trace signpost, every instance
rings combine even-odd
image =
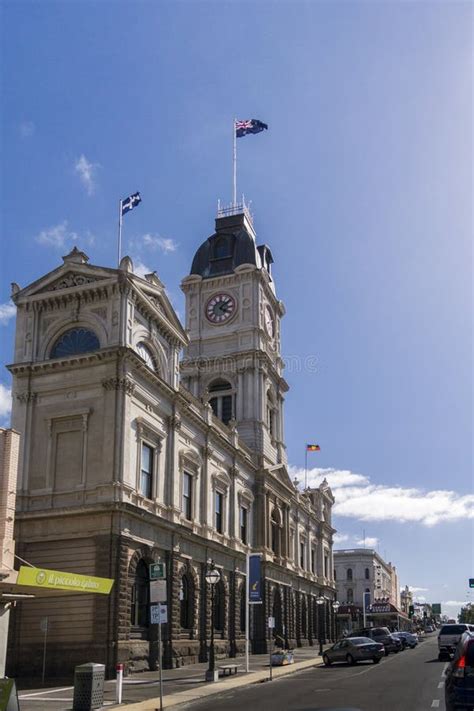
[[[470,588],[474,588],[474,578],[470,578],[469,581],[469,586]]]
[[[166,580],[154,580],[150,582],[150,603],[166,603],[167,599],[167,587]]]
[[[271,681],[273,677],[272,672],[272,653],[273,649],[272,640],[273,636],[272,635],[272,631],[275,627],[275,617],[269,615],[268,619],[269,639],[269,655],[270,677]]]
[[[431,607],[432,607],[432,614],[435,615],[441,615],[441,604],[439,603],[433,603]]]
[[[166,564],[159,562],[155,563],[149,565],[149,576],[151,581],[156,580],[166,580]]]
[[[163,711],[163,690],[162,667],[162,634],[161,625],[168,622],[167,603],[166,563],[162,562],[157,562],[149,565],[150,591],[150,624],[158,624],[158,649],[159,671],[160,711]]]
[[[42,684],[44,687],[45,679],[46,657],[47,634],[49,626],[49,621],[48,617],[44,617],[40,623],[40,629],[44,634],[43,651],[42,674]]]

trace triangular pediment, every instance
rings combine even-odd
[[[30,298],[34,296],[38,296],[49,293],[53,294],[64,291],[83,288],[90,284],[116,279],[116,270],[104,267],[98,267],[86,264],[63,264],[22,289],[17,290],[12,296],[13,300],[16,302],[26,297]]]
[[[291,480],[286,466],[280,463],[279,465],[272,467],[268,470],[267,469],[268,473],[280,483],[286,487],[295,488]]]
[[[180,321],[175,312],[173,307],[166,294],[164,286],[160,283],[160,285],[155,285],[144,280],[144,279],[133,274],[132,279],[135,288],[142,298],[151,303],[156,310],[160,313],[161,317],[172,325],[179,335],[184,344],[187,340],[187,336]]]

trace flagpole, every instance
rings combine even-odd
[[[305,489],[307,489],[307,458],[308,452],[307,445],[305,445]]]
[[[236,132],[236,120],[234,117],[233,124],[233,206],[235,207],[236,203],[237,189],[237,144],[236,137],[237,139]]]
[[[122,231],[122,200],[120,200],[119,203],[119,215],[118,236],[118,266],[120,266],[121,256]]]

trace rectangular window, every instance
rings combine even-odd
[[[324,557],[324,575],[327,579],[329,576],[329,558],[327,554],[325,554]]]
[[[300,542],[300,567],[304,569],[305,567],[305,546],[304,542]]]
[[[185,472],[183,474],[183,488],[182,505],[182,509],[184,516],[187,520],[192,520],[192,477],[189,473]]]
[[[152,484],[153,470],[154,450],[148,444],[142,444],[141,453],[140,491],[140,493],[147,498],[152,499]]]
[[[240,538],[243,543],[246,544],[248,543],[248,511],[246,507],[240,506]]]
[[[220,492],[215,492],[215,527],[218,533],[223,533],[223,494]]]
[[[232,395],[227,395],[222,397],[222,421],[227,425],[232,418]]]
[[[315,571],[315,550],[313,549],[311,549],[311,571],[314,575]]]

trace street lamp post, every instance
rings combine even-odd
[[[316,598],[316,602],[319,607],[320,612],[319,615],[319,655],[322,656],[323,654],[323,647],[325,640],[325,626],[324,611],[323,607],[327,599],[321,595]]]
[[[211,632],[209,656],[209,666],[206,672],[206,681],[218,681],[218,672],[215,668],[214,632],[214,602],[215,586],[219,581],[221,577],[219,572],[215,567],[213,561],[210,561],[206,574],[205,579],[211,589]]]
[[[334,613],[334,625],[335,641],[337,641],[338,636],[337,613],[340,606],[340,603],[337,600],[333,601],[332,606]]]

